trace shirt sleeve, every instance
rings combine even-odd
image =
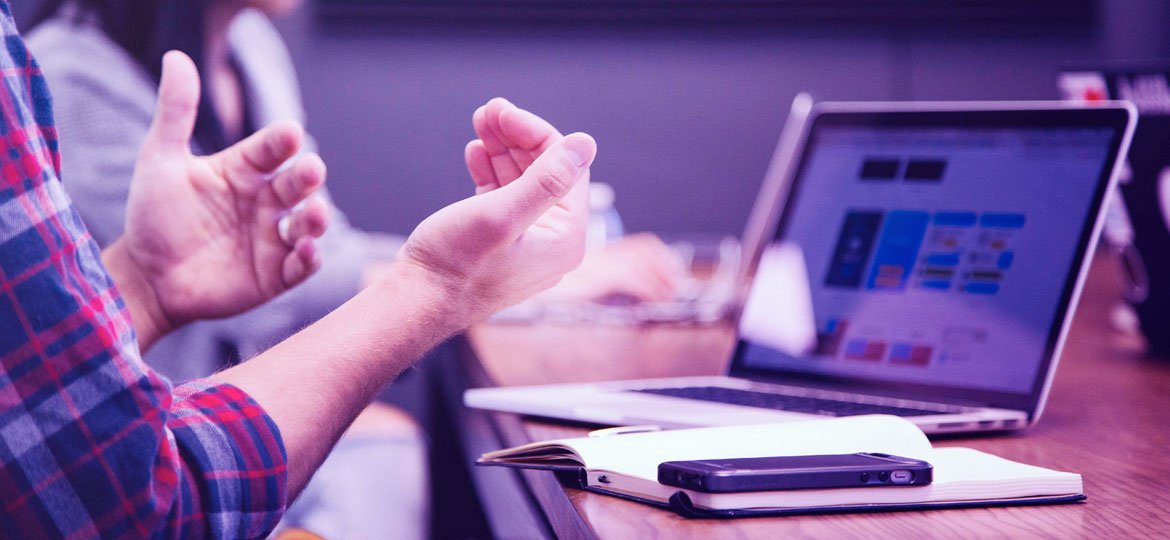
[[[234,386],[194,382],[177,388],[167,427],[183,460],[180,503],[170,526],[184,538],[210,537],[219,538],[262,538],[275,527],[287,504],[286,455],[276,426],[258,403]]]
[[[259,405],[231,386],[184,386],[172,393],[170,384],[142,363],[125,303],[100,262],[100,253],[71,208],[53,203],[68,200],[54,180],[23,193],[7,184],[0,188],[0,215],[0,313],[0,438],[0,499],[6,511],[0,513],[0,538],[163,536],[242,538],[262,537],[276,524],[286,504],[286,458],[278,430]],[[33,208],[48,208],[49,213],[23,212]]]
[[[275,526],[287,502],[286,457],[277,427],[258,404],[233,386],[191,385],[176,389],[142,362],[127,306],[101,261],[101,253],[60,185],[56,138],[48,90],[37,66],[15,32],[6,3],[0,2],[0,77],[9,91],[0,93],[0,367],[0,523],[0,538],[111,538],[188,537],[261,538]]]

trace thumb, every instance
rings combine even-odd
[[[519,230],[525,230],[551,207],[565,199],[582,178],[586,178],[586,172],[596,156],[596,143],[592,137],[583,133],[575,133],[567,136],[551,146],[534,161],[517,180],[485,195],[496,198],[499,211],[506,215]]]
[[[200,81],[198,71],[192,60],[182,52],[172,50],[164,55],[157,105],[144,145],[157,150],[187,150],[194,127],[200,98]]]

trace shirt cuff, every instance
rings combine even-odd
[[[236,386],[195,381],[175,388],[174,399],[167,426],[173,434],[184,463],[182,490],[189,504],[183,504],[183,521],[199,529],[207,536],[221,538],[263,538],[276,526],[287,505],[287,454],[277,426],[262,407]]]

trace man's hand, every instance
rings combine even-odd
[[[685,272],[677,258],[662,241],[652,235],[638,235],[626,239],[599,253],[586,256],[580,267],[565,276],[565,280],[548,292],[550,300],[599,300],[610,295],[628,295],[640,301],[655,301],[667,299],[675,293]],[[501,98],[496,98],[479,108],[473,116],[473,125],[479,138],[469,143],[464,151],[467,165],[479,193],[490,191],[515,180],[547,149],[562,138],[561,134],[549,123]]]
[[[498,97],[476,111],[472,121],[479,138],[467,145],[466,160],[478,194],[440,210],[422,222],[407,240],[396,261],[401,264],[423,270],[422,274],[446,299],[453,331],[556,284],[565,273],[579,265],[584,253],[584,234],[588,213],[588,171],[597,151],[593,138],[580,133],[562,137],[550,124]]]
[[[479,140],[468,145],[468,165],[478,189],[476,195],[440,210],[422,222],[399,252],[395,263],[380,279],[325,317],[256,358],[215,375],[213,379],[235,385],[260,403],[279,427],[288,456],[289,492],[295,497],[324,458],[328,450],[377,389],[447,337],[494,312],[556,283],[564,273],[578,265],[584,253],[589,167],[597,151],[593,139],[583,133],[561,137],[550,124],[501,100],[494,100],[474,117]]]
[[[276,171],[299,151],[303,136],[300,126],[291,122],[273,124],[222,152],[208,157],[193,157],[189,147],[200,96],[199,77],[193,62],[180,52],[165,55],[157,110],[136,164],[127,206],[126,233],[103,254],[129,302],[144,348],[157,337],[192,320],[233,315],[263,303],[306,279],[321,265],[314,240],[324,232],[328,220],[327,205],[314,194],[323,184],[326,170],[319,157],[307,154],[286,170]]]

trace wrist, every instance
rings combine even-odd
[[[102,252],[102,259],[125,301],[136,331],[140,347],[144,350],[148,349],[156,340],[175,329],[178,325],[168,317],[160,302],[155,288],[130,255],[123,239],[119,238]]]
[[[460,284],[448,276],[444,276],[424,266],[408,260],[398,260],[384,268],[382,273],[375,278],[368,289],[384,298],[394,298],[397,305],[404,299],[406,304],[413,307],[412,317],[443,334],[441,340],[462,331],[473,322],[471,315],[473,311],[468,305],[471,296],[459,286]]]

